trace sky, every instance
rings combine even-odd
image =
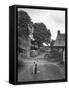
[[[57,31],[60,30],[61,33],[65,33],[65,11],[55,10],[48,10],[44,9],[46,10],[40,9],[36,9],[22,8],[18,8],[18,11],[22,10],[27,12],[29,16],[30,16],[33,23],[38,23],[42,22],[46,25],[47,29],[50,29],[52,37],[51,35],[51,39],[55,40],[57,35]]]

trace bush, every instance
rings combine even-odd
[[[46,52],[45,57],[44,55],[44,59],[49,61],[56,62],[61,62],[62,61],[62,57],[61,53],[57,50],[53,49],[55,50],[53,50]]]
[[[18,61],[18,68],[21,68],[23,66],[23,62],[22,61]]]

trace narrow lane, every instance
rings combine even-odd
[[[18,72],[18,80],[19,82],[28,81],[32,81],[45,80],[53,80],[64,79],[64,72],[62,72],[60,68],[54,63],[49,63],[45,61],[38,61],[40,60],[36,61],[38,65],[38,71],[40,71],[40,72],[36,74],[36,75],[32,73],[33,71],[33,64],[34,60],[29,60],[31,61],[26,61],[27,65],[26,63],[26,67],[24,71],[22,68],[20,72]]]

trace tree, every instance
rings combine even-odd
[[[37,40],[39,48],[40,48],[40,47],[42,43],[42,42],[46,42],[49,43],[50,41],[50,39],[51,35],[50,30],[48,30],[44,23],[36,23],[32,26],[34,26],[34,38]]]
[[[25,35],[23,36],[27,37],[29,33],[28,28],[28,24],[32,23],[31,22],[31,18],[30,17],[27,13],[27,12],[20,10],[22,11],[18,11],[18,36],[20,36]]]
[[[50,45],[50,46],[52,50],[55,42],[55,41],[56,40],[51,40]]]
[[[31,19],[29,15],[26,13],[28,12],[26,12],[22,10],[20,11],[18,11],[18,53],[19,53],[23,52],[23,48],[19,46],[24,43],[25,48],[26,46],[28,42],[29,32],[28,28],[28,24],[32,23],[31,22]],[[25,44],[26,41],[26,45]],[[22,39],[22,38],[23,38],[24,39]],[[23,43],[22,41],[23,40]]]

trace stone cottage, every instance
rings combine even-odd
[[[60,32],[59,30],[58,30],[56,39],[54,45],[55,49],[56,47],[62,55],[62,59],[65,63],[65,34]]]
[[[31,40],[34,40],[33,35],[33,28],[32,24],[30,24],[28,25],[29,35],[25,37],[25,35],[22,35],[22,37],[18,37],[18,46],[22,55],[22,57],[26,57],[26,58],[30,57],[31,47]]]

